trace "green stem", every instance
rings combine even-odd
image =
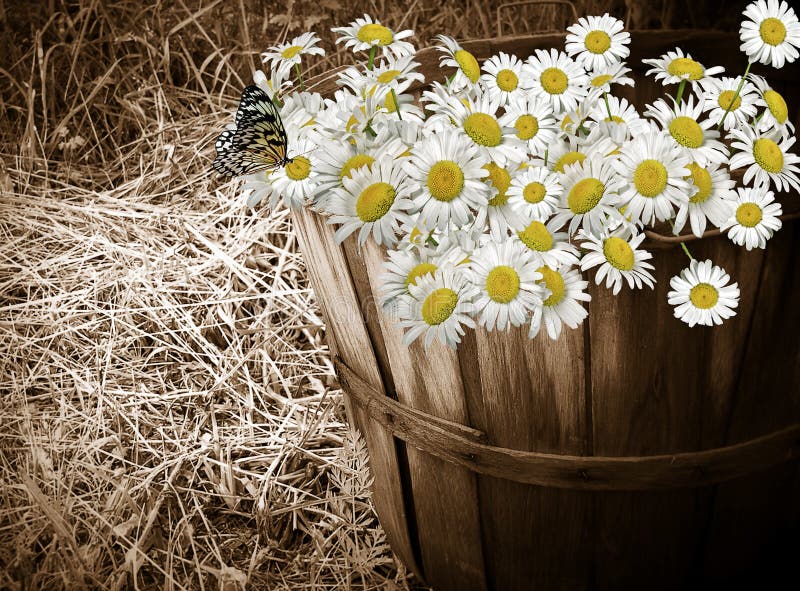
[[[738,85],[735,93],[724,113],[722,118],[718,124],[717,129],[721,129],[730,110],[733,105],[739,96],[751,67],[752,63],[748,60],[747,66],[745,71]]]
[[[396,112],[398,116],[399,120],[402,120],[402,116],[400,110],[400,104],[394,89],[393,87],[391,90],[391,95],[395,105]]]
[[[609,119],[609,121],[613,121],[613,116],[612,116],[609,104],[608,97],[607,93],[604,92],[603,95]]]
[[[680,245],[685,254],[687,255],[690,260],[694,260],[694,257],[693,257],[685,243],[686,242],[680,242]],[[671,219],[669,221],[670,225],[673,230],[673,234],[674,232],[674,224]]]
[[[299,64],[295,63],[297,64],[294,64],[295,70],[302,90],[305,91],[306,88],[303,79]]]
[[[682,79],[680,83],[678,89],[676,98],[676,102],[679,106],[680,105],[682,98],[683,93],[686,85],[686,79]]]
[[[548,162],[549,148],[546,148],[544,156],[544,165],[547,166]]]
[[[370,71],[373,70],[375,54],[376,54],[376,47],[377,46],[373,45],[370,47],[370,51],[368,63],[368,68]]]

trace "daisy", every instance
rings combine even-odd
[[[656,119],[661,127],[677,145],[684,149],[692,160],[704,165],[709,162],[718,163],[723,163],[727,161],[727,148],[717,139],[720,134],[713,128],[716,122],[710,119],[701,120],[703,109],[703,103],[699,101],[695,105],[693,96],[689,96],[685,101],[671,108],[663,99],[659,99],[649,106],[646,113]]]
[[[770,86],[764,77],[752,74],[749,77],[758,89],[760,96],[759,105],[765,107],[765,109],[758,120],[756,128],[760,131],[768,131],[772,129],[778,129],[782,131],[785,136],[794,133],[794,126],[788,117],[788,107],[786,102],[782,95],[772,88]]]
[[[452,223],[461,227],[474,219],[473,211],[485,206],[489,193],[489,187],[481,179],[488,174],[483,167],[484,161],[475,145],[463,135],[453,130],[448,130],[426,137],[414,147],[410,159],[403,164],[405,172],[419,189],[413,201],[420,211],[419,224],[427,230],[437,227],[444,230]]]
[[[733,128],[747,125],[749,120],[755,116],[757,110],[756,103],[758,97],[756,88],[750,83],[745,81],[737,97],[736,93],[741,81],[741,77],[732,78],[728,77],[718,79],[708,79],[700,84],[701,89],[698,93],[698,98],[703,104],[703,111],[709,112],[709,119],[719,122],[723,122],[723,126],[726,131]]]
[[[612,95],[607,95],[603,100],[599,100],[588,114],[588,119],[597,123],[601,122],[623,124],[627,127],[627,131],[631,137],[635,137],[648,131],[649,125],[646,119],[642,118],[637,109],[624,98],[617,97]]]
[[[274,189],[270,177],[271,171],[260,171],[243,177],[244,181],[241,187],[241,192],[246,201],[246,206],[250,208],[254,208],[265,199],[272,196]]]
[[[707,326],[720,325],[722,321],[735,315],[740,293],[737,282],[729,285],[730,277],[723,269],[712,264],[711,259],[700,262],[693,258],[689,267],[684,269],[679,276],[673,276],[669,283],[672,290],[668,292],[668,304],[675,306],[674,316],[692,327],[698,324]]]
[[[270,70],[270,75],[269,79],[262,70],[256,70],[253,75],[254,84],[258,86],[272,97],[273,101],[280,97],[285,90],[293,85],[292,81],[288,77],[288,69],[285,70],[274,66]]]
[[[534,220],[546,220],[557,208],[562,190],[558,176],[544,167],[528,167],[514,177],[507,192],[509,202],[525,225]]]
[[[721,230],[728,230],[728,237],[737,245],[744,245],[748,251],[754,248],[765,248],[767,240],[771,238],[773,233],[781,229],[782,223],[779,217],[782,213],[781,205],[776,202],[772,191],[761,189],[737,188],[738,196],[734,204],[734,213]]]
[[[535,54],[528,58],[523,68],[524,73],[532,82],[530,93],[534,96],[542,98],[550,102],[555,112],[569,111],[576,108],[579,100],[586,96],[588,79],[582,67],[576,63],[564,53],[551,48],[549,52],[541,49],[536,49]]]
[[[443,44],[435,47],[444,54],[440,59],[440,67],[449,67],[456,68],[456,72],[450,79],[448,86],[455,92],[471,87],[479,80],[480,74],[480,67],[476,58],[468,51],[463,49],[454,38],[443,35],[437,35],[437,39]]]
[[[335,238],[339,243],[356,230],[360,230],[358,236],[359,247],[364,244],[370,234],[379,245],[394,246],[400,222],[410,222],[407,212],[413,209],[413,201],[409,198],[413,187],[404,181],[406,177],[401,164],[388,157],[370,167],[363,167],[353,171],[351,176],[342,178],[343,187],[334,189],[327,208],[332,215],[328,223],[342,225],[335,231]]]
[[[484,62],[482,69],[485,73],[480,78],[490,97],[500,96],[500,105],[506,106],[512,99],[525,98],[530,87],[530,82],[523,74],[522,70],[523,62],[515,56],[500,52],[499,54],[491,57]]]
[[[413,55],[396,58],[392,56],[387,56],[372,70],[372,76],[376,83],[380,85],[388,85],[392,88],[399,94],[407,91],[411,85],[415,82],[423,84],[425,80],[424,75],[416,69],[421,65],[413,60]]]
[[[798,176],[800,169],[796,164],[800,161],[800,157],[788,151],[795,142],[795,137],[781,137],[777,130],[769,133],[760,133],[747,126],[740,129],[734,129],[730,131],[731,145],[732,149],[740,150],[731,157],[730,166],[731,170],[744,167],[748,167],[744,174],[743,181],[746,186],[753,180],[755,187],[769,187],[771,181],[778,191],[793,189],[800,192],[800,180]]]
[[[471,260],[470,267],[476,285],[480,291],[475,303],[479,324],[490,330],[506,330],[512,326],[519,326],[528,320],[533,309],[541,305],[545,294],[543,287],[537,283],[542,277],[529,253],[517,242],[506,240],[500,242],[489,242],[474,253]]]
[[[644,284],[653,289],[655,279],[650,272],[654,267],[646,261],[652,258],[652,253],[637,248],[645,238],[645,233],[635,234],[627,240],[624,233],[616,233],[610,236],[604,235],[595,236],[582,232],[579,237],[585,239],[580,248],[588,250],[581,260],[581,270],[585,271],[599,265],[595,278],[595,283],[600,286],[602,279],[606,279],[605,286],[612,289],[613,295],[618,295],[625,280],[631,289],[641,289]]]
[[[563,140],[555,140],[548,146],[546,162],[533,159],[531,164],[538,165],[544,165],[551,170],[560,173],[564,173],[566,168],[574,164],[583,162],[588,158],[597,157],[605,157],[614,152],[618,147],[608,138],[600,138],[596,136],[589,141],[589,137],[583,138],[568,136]]]
[[[321,40],[315,33],[307,32],[295,38],[289,43],[281,44],[271,47],[265,52],[261,54],[263,62],[275,67],[286,72],[294,66],[299,66],[301,62],[301,56],[306,55],[325,55],[325,50],[317,45]]]
[[[589,74],[589,84],[592,92],[600,94],[610,92],[613,84],[632,86],[634,85],[634,80],[626,75],[632,71],[624,62],[617,62],[592,71]]]
[[[558,133],[557,123],[553,114],[552,108],[549,102],[530,96],[518,96],[511,99],[510,103],[505,106],[505,111],[498,121],[503,128],[513,128],[516,132],[516,137],[527,144],[527,151],[531,154],[543,156],[545,151]]]
[[[609,222],[622,217],[617,208],[620,202],[618,191],[622,188],[624,181],[615,173],[611,162],[599,156],[594,156],[579,163],[568,166],[561,178],[561,183],[564,189],[560,201],[560,207],[553,219],[563,224],[569,221],[569,235],[573,234],[580,226],[589,234],[602,232]]]
[[[383,263],[385,272],[381,277],[381,287],[379,291],[384,305],[400,296],[410,296],[409,285],[417,285],[418,279],[429,274],[432,278],[438,269],[437,265],[432,261],[433,254],[425,245],[418,248],[399,250],[391,250],[387,252],[388,257]]]
[[[690,172],[688,179],[695,188],[689,191],[690,197],[681,203],[674,222],[674,231],[676,235],[681,232],[688,218],[693,234],[699,237],[705,232],[707,220],[717,227],[721,226],[730,218],[733,208],[732,202],[736,199],[733,189],[736,183],[730,177],[725,168],[715,164],[709,164],[704,167],[692,161],[686,167]]]
[[[539,281],[550,293],[541,306],[534,307],[534,309],[528,336],[533,339],[539,332],[543,323],[551,340],[557,340],[561,335],[562,324],[566,324],[569,328],[574,329],[578,327],[589,314],[580,302],[587,302],[591,300],[591,296],[585,291],[589,283],[583,279],[579,271],[565,266],[556,269],[546,266],[541,266],[537,271],[544,277]]]
[[[393,56],[397,58],[414,54],[415,50],[413,44],[402,40],[414,35],[412,30],[404,30],[396,33],[365,14],[363,18],[359,18],[346,27],[335,27],[330,30],[335,33],[339,33],[336,43],[344,42],[346,48],[352,48],[353,52],[368,51],[373,52],[377,49],[381,49],[384,56]]]
[[[742,23],[739,31],[742,44],[740,48],[748,57],[751,62],[758,62],[778,68],[782,68],[785,63],[791,63],[799,57],[798,49],[800,45],[800,24],[794,11],[785,1],[771,0],[758,0],[748,5],[743,13],[746,18]]]
[[[424,115],[422,109],[416,105],[415,97],[412,94],[391,92],[386,94],[380,109],[376,113],[371,123],[373,131],[379,132],[381,127],[383,127],[388,121],[399,120],[406,122],[411,122],[421,125],[424,123]]]
[[[408,329],[403,339],[407,346],[422,336],[425,349],[429,348],[435,338],[454,349],[464,333],[463,325],[475,329],[475,323],[471,316],[475,313],[473,301],[477,294],[477,290],[466,278],[462,272],[452,268],[445,268],[436,270],[433,276],[426,274],[419,277],[415,283],[408,286],[412,297],[407,300],[407,309],[404,313],[405,319],[400,322],[401,326]]]
[[[606,14],[600,17],[596,16],[581,17],[577,23],[567,28],[567,33],[565,46],[566,52],[587,70],[598,70],[621,61],[629,55],[630,51],[627,46],[630,42],[630,34],[624,30],[623,22]]]
[[[690,54],[684,55],[682,49],[678,47],[657,59],[645,59],[641,62],[654,67],[647,71],[646,75],[654,74],[657,81],[662,80],[662,85],[677,84],[686,80],[693,86],[702,80],[725,71],[723,67],[717,66],[706,69],[703,65],[691,58]]]
[[[618,159],[613,162],[618,175],[626,182],[626,187],[620,193],[621,202],[625,205],[625,216],[635,223],[639,222],[648,225],[673,218],[675,206],[680,206],[685,202],[691,186],[684,178],[690,174],[687,168],[690,158],[673,142],[660,132],[639,135],[623,146]]]
[[[569,242],[569,237],[567,233],[558,231],[563,224],[555,220],[546,221],[533,221],[514,236],[527,247],[537,265],[545,265],[555,269],[563,265],[570,266],[579,262],[578,249]]]
[[[299,136],[294,129],[288,128],[287,133],[292,153],[302,154],[294,157],[286,166],[275,169],[269,176],[272,183],[273,191],[270,197],[270,210],[276,210],[278,199],[282,196],[285,203],[290,209],[297,209],[303,206],[309,198],[313,197],[317,190],[318,168],[317,145],[306,137]]]
[[[516,210],[509,202],[508,190],[510,186],[512,177],[508,170],[494,162],[490,162],[482,167],[489,173],[486,180],[490,187],[489,199],[485,206],[480,209],[476,221],[476,226],[483,229],[488,219],[490,234],[494,240],[501,240],[507,237],[509,228],[520,229],[522,222]]]

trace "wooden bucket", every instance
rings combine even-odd
[[[800,344],[799,267],[800,229],[789,214],[766,250],[745,251],[714,231],[690,244],[694,255],[724,267],[741,286],[738,314],[719,328],[689,328],[675,318],[666,298],[670,278],[688,264],[676,241],[650,233],[648,248],[655,250],[656,290],[623,290],[617,297],[591,283],[590,315],[579,330],[565,330],[556,343],[543,336],[529,341],[526,328],[505,333],[469,331],[456,352],[436,344],[425,354],[419,342],[404,347],[401,329],[375,305],[384,252],[371,241],[358,254],[352,237],[339,247],[326,220],[306,208],[293,216],[312,282],[327,323],[329,343],[345,394],[349,418],[367,439],[374,478],[374,503],[393,549],[406,565],[438,591],[624,588],[676,589],[699,583],[732,580],[758,572],[758,580],[796,557],[800,508]],[[639,69],[643,57],[656,57],[679,45],[705,64],[721,64],[734,76],[746,63],[735,35],[716,32],[633,32],[629,65]],[[526,58],[534,48],[563,47],[563,35],[467,42],[463,45],[481,59],[503,50]],[[798,66],[765,73],[796,110]],[[628,97],[640,107],[663,91],[642,77]],[[437,52],[427,49],[417,56],[427,80],[441,79]],[[331,74],[317,79],[315,89],[327,95],[336,88]],[[784,195],[784,211],[800,202],[797,195]]]

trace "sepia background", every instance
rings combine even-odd
[[[260,51],[310,29],[319,33],[329,54],[308,69],[307,77],[352,60],[352,55],[335,46],[331,28],[367,13],[394,29],[415,29],[417,46],[427,46],[439,32],[464,40],[558,29],[571,22],[571,13],[557,7],[501,6],[501,2],[321,0],[112,1],[92,0],[30,2],[0,1],[0,525],[0,588],[5,589],[421,589],[394,559],[370,505],[366,452],[359,438],[349,431],[325,342],[323,326],[286,211],[248,210],[236,195],[236,183],[222,182],[210,169],[216,135],[230,121],[238,95],[260,65]],[[588,0],[574,3],[579,15],[611,12],[631,28],[737,28],[744,3],[709,0]]]

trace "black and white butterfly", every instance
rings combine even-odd
[[[221,174],[229,176],[240,176],[266,170],[272,170],[283,167],[292,162],[287,156],[287,136],[279,111],[267,93],[257,86],[251,85],[244,89],[235,118],[236,129],[225,130],[219,136],[215,144],[217,154],[213,164],[214,169]]]

